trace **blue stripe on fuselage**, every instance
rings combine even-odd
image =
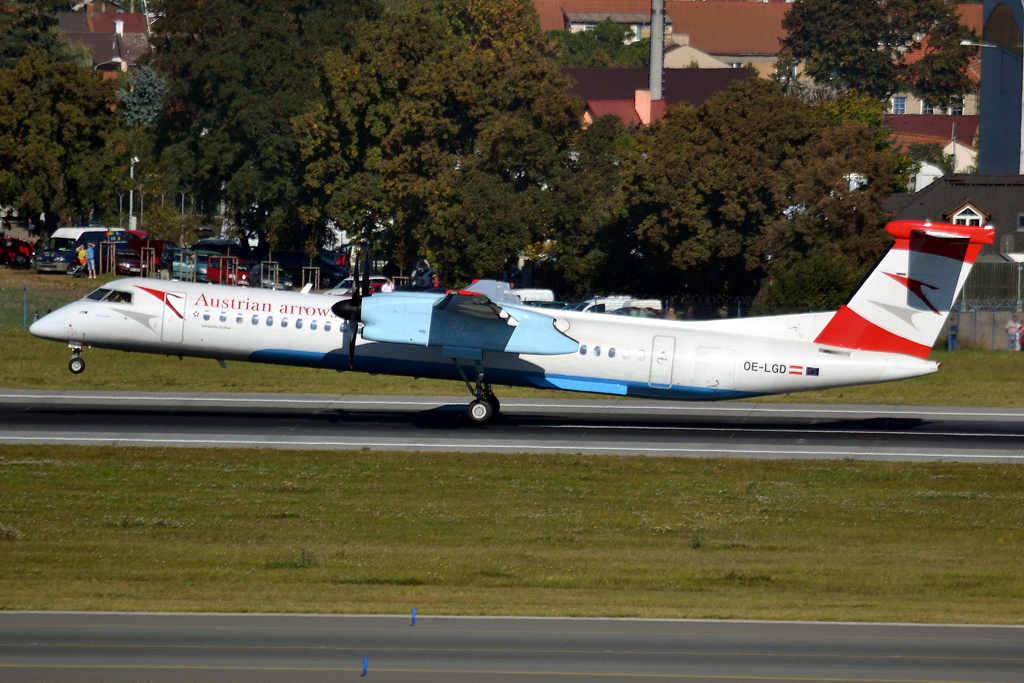
[[[496,384],[596,393],[645,398],[710,401],[752,397],[762,395],[749,392],[682,386],[673,386],[669,388],[655,388],[643,383],[498,368],[486,368],[486,381]],[[441,363],[361,356],[357,352],[353,366],[356,371],[374,374],[387,374],[458,381],[462,379],[453,363]],[[267,349],[251,353],[247,360],[254,362],[322,369],[347,370],[349,365],[348,354],[341,349],[325,353],[277,349]],[[474,374],[472,365],[463,363],[467,376],[472,378]]]

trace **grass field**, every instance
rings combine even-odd
[[[718,460],[551,456],[218,450],[78,449],[4,446],[0,460],[0,609],[284,611],[422,613],[571,615],[1024,623],[1024,467],[990,465]]]

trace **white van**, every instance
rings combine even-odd
[[[111,235],[124,233],[123,229],[117,228],[91,227],[77,227],[75,228],[59,228],[54,232],[41,250],[37,250],[36,265],[37,272],[66,272],[76,258],[75,247],[84,238],[98,245],[101,241],[110,241]]]

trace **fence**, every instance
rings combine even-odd
[[[0,329],[7,330],[21,330],[32,324],[37,314],[41,317],[50,311],[72,302],[81,298],[83,293],[70,291],[32,289],[25,286],[17,288],[0,288]]]

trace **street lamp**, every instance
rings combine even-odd
[[[1003,46],[985,40],[978,42],[965,39],[960,41],[960,45],[996,49],[1000,52],[1000,94],[1005,92],[1003,81],[1003,56],[1007,54],[1016,59],[1020,59],[1021,57]],[[1019,162],[1019,173],[1024,174],[1024,82],[1021,85],[1021,120]],[[1024,63],[1022,63],[1022,71],[1024,71]]]

